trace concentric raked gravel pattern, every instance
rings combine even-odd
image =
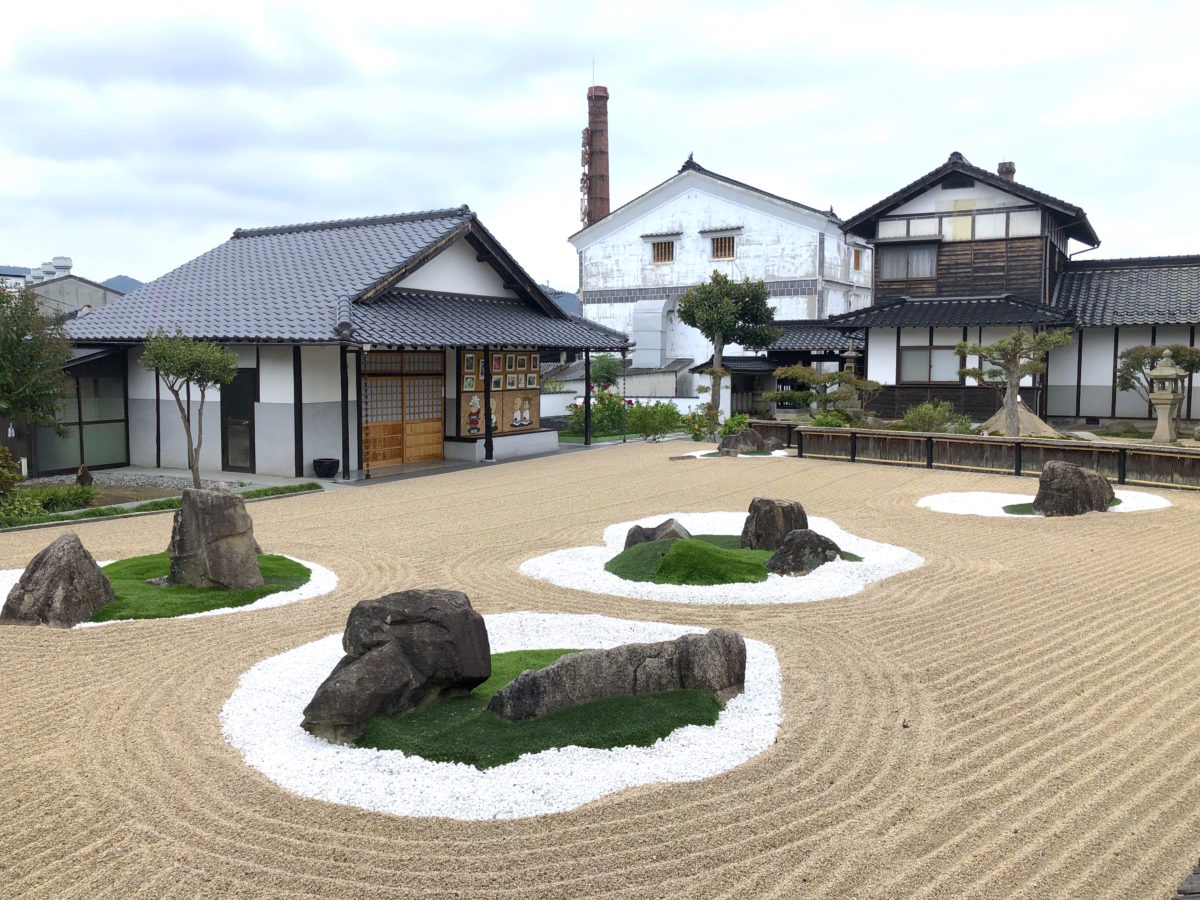
[[[339,575],[339,588],[323,597],[244,615],[142,622],[92,630],[0,627],[0,894],[17,897],[328,896],[526,896],[1167,897],[1194,866],[1200,840],[1200,632],[1195,558],[1200,496],[1171,492],[1172,507],[1152,514],[1024,521],[931,515],[916,499],[942,491],[1021,491],[1026,484],[1008,477],[805,460],[745,459],[721,467],[667,460],[683,448],[669,443],[621,446],[254,505],[255,532],[264,546],[327,566]],[[610,796],[570,812],[503,823],[410,819],[344,807],[291,795],[249,767],[221,735],[220,712],[241,674],[260,660],[340,630],[354,601],[403,587],[461,588],[484,613],[525,609],[729,627],[774,646],[782,666],[784,718],[776,745],[734,770],[699,782],[649,786]],[[605,526],[660,510],[743,509],[754,495],[792,497],[855,534],[909,548],[927,563],[845,599],[788,606],[689,606],[606,597],[559,588],[519,575],[519,563],[544,551],[597,543]],[[166,547],[172,515],[74,525],[95,558],[121,558]],[[0,535],[0,568],[20,567],[64,528]]]

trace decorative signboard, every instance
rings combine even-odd
[[[459,355],[460,418],[459,435],[463,437],[482,437],[486,434],[484,416],[485,388],[490,382],[493,434],[510,434],[540,429],[539,353],[532,351],[513,351],[495,352],[485,355],[481,347],[462,351]],[[490,372],[484,370],[490,361]]]

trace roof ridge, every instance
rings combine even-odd
[[[1142,267],[1165,267],[1181,265],[1200,265],[1200,254],[1177,255],[1092,259],[1069,262],[1064,274],[1083,269],[1094,268],[1124,268],[1137,266]]]
[[[473,214],[468,205],[464,204],[459,207],[366,217],[352,218],[256,228],[236,228],[232,235],[232,239],[345,228],[392,224],[426,219],[447,218],[457,216],[469,216]]]

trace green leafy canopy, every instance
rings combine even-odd
[[[0,417],[27,424],[54,424],[56,408],[67,387],[67,380],[61,368],[70,358],[70,346],[58,322],[40,311],[35,294],[26,287],[14,292],[0,284]]]

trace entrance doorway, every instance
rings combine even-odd
[[[231,382],[221,387],[220,397],[221,417],[222,470],[252,473],[255,471],[254,405],[257,385],[257,369],[239,369],[237,374]]]
[[[366,354],[361,384],[362,400],[362,437],[364,466],[368,471],[372,468],[442,458],[444,427],[444,356],[441,352],[419,351],[376,351]]]

